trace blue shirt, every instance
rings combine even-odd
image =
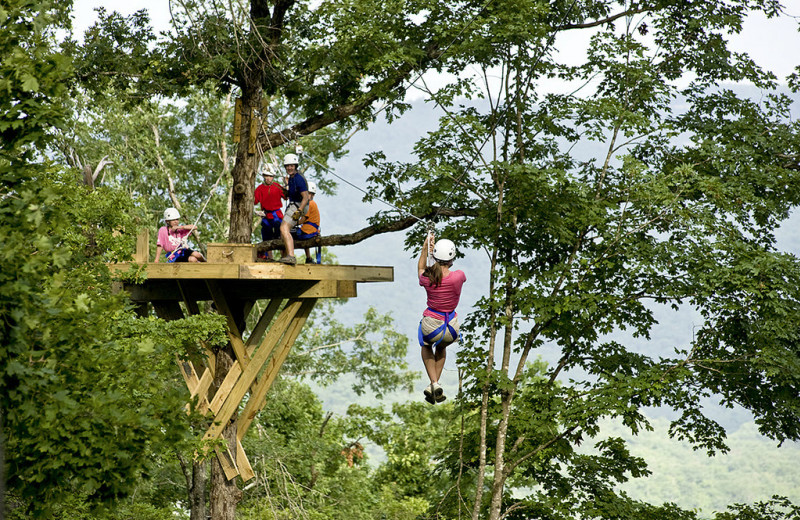
[[[308,191],[308,186],[306,180],[299,172],[289,177],[288,184],[288,197],[290,201],[299,203],[303,201],[302,193]]]

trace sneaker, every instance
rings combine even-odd
[[[446,400],[446,396],[444,396],[443,389],[437,382],[431,384],[431,389],[432,395],[436,403],[440,403]]]
[[[292,265],[296,265],[296,257],[294,256],[282,256],[278,261],[285,264]]]
[[[316,264],[316,263],[313,259],[309,259],[307,258],[305,262],[307,264]]]
[[[425,388],[424,392],[425,399],[428,403],[433,404],[436,402],[434,396],[432,388],[432,385],[427,385],[429,386]]]

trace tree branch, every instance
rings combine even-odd
[[[568,24],[557,26],[553,29],[557,31],[563,30],[578,29],[590,28],[610,23],[622,17],[623,17],[646,12],[650,9],[645,7],[639,7],[641,8],[627,10],[600,20],[597,20],[592,22],[576,24]]]
[[[410,227],[419,221],[430,219],[436,216],[458,217],[476,215],[475,210],[461,209],[454,209],[434,208],[426,214],[419,216],[410,215],[399,220],[368,226],[350,234],[319,236],[306,240],[294,240],[294,248],[322,246],[353,245],[379,234],[401,231]],[[273,239],[256,244],[257,251],[262,252],[283,248],[283,239]]]
[[[437,60],[441,54],[438,45],[433,44],[425,51],[425,57],[418,63],[406,63],[396,69],[393,75],[386,78],[372,86],[367,92],[362,95],[360,100],[351,103],[339,105],[324,113],[312,116],[303,121],[287,128],[258,138],[263,149],[276,147],[302,136],[307,135],[332,124],[350,117],[362,111],[372,103],[398,86],[417,68],[425,64]]]

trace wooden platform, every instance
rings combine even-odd
[[[145,279],[142,283],[122,282],[122,287],[135,302],[176,301],[192,300],[197,301],[212,299],[206,280],[218,280],[227,297],[239,300],[255,300],[279,298],[341,298],[357,296],[356,284],[368,282],[393,282],[393,267],[378,266],[330,265],[313,264],[292,266],[273,262],[259,262],[246,264],[218,263],[149,263],[145,264],[119,263],[110,265],[111,273],[119,275],[137,268],[141,269],[138,274]]]
[[[291,266],[273,262],[252,262],[256,255],[252,246],[239,244],[215,244],[216,251],[208,256],[217,262],[197,263],[149,263],[149,237],[145,231],[137,238],[136,262],[110,264],[109,269],[117,279],[116,288],[127,292],[144,317],[150,305],[159,317],[166,320],[175,320],[202,312],[216,312],[226,317],[229,343],[236,361],[225,373],[217,373],[215,352],[198,339],[205,353],[202,359],[176,359],[196,409],[209,418],[209,425],[202,439],[211,441],[223,438],[223,431],[228,425],[236,424],[236,444],[229,446],[212,443],[214,451],[228,479],[239,477],[247,481],[255,476],[241,442],[260,409],[264,406],[269,390],[307,319],[319,298],[347,298],[357,296],[357,283],[393,282],[393,267],[313,264]],[[246,323],[258,300],[269,300],[258,315],[251,316],[252,329],[247,331]],[[213,305],[201,310],[200,301],[212,301]]]

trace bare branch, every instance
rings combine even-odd
[[[645,12],[649,11],[650,9],[646,7],[641,7],[636,9],[630,9],[602,19],[591,22],[576,24],[566,24],[554,27],[554,30],[558,31],[565,30],[590,28],[610,23],[620,18]]]
[[[114,164],[113,163],[113,161],[108,161],[108,156],[104,156],[99,162],[93,173],[92,178],[95,182],[97,178],[100,173],[106,165]]]

